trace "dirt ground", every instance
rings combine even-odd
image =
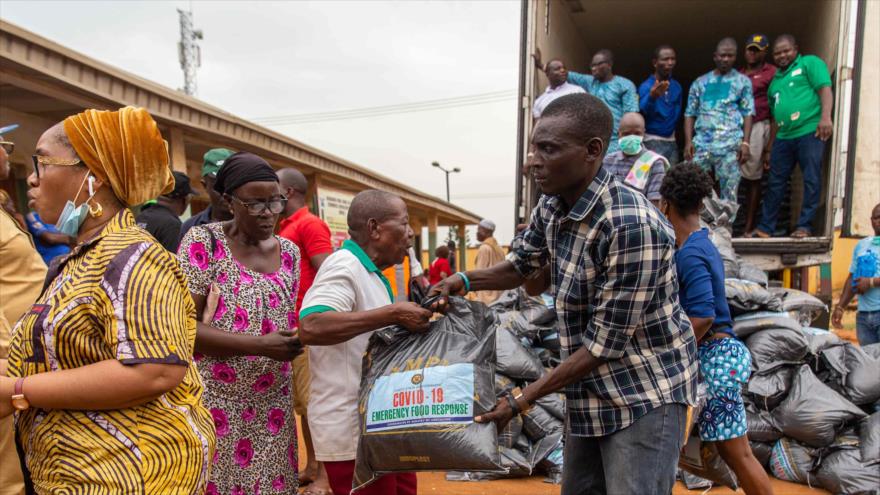
[[[543,482],[544,476],[534,476],[529,478],[476,482],[458,482],[446,481],[444,472],[418,473],[418,495],[560,495],[560,486]],[[827,491],[798,484],[785,482],[771,478],[775,495],[828,495]],[[673,491],[673,495],[684,495],[689,494],[700,495],[705,491],[701,490],[690,491],[686,489],[683,484],[677,483]],[[714,488],[705,493],[713,495],[725,495],[737,493],[743,494],[742,490],[735,492],[727,488]],[[299,455],[301,470],[305,467],[306,459],[302,438],[300,433],[299,443]],[[298,431],[301,432],[300,418],[297,416]]]
[[[418,495],[560,495],[560,486],[543,483],[543,477],[539,476],[523,479],[489,481],[483,482],[445,482],[445,473],[418,473]],[[771,478],[775,495],[825,495],[830,493],[824,490],[776,480]],[[673,491],[673,495],[693,494],[698,495],[705,492],[701,490],[688,490],[679,481]],[[726,488],[714,488],[705,493],[716,495],[724,495],[737,493],[742,494],[742,489],[736,492]]]

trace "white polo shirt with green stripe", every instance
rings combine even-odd
[[[324,346],[308,345],[311,380],[308,419],[317,459],[321,461],[343,461],[355,459],[359,427],[358,410],[358,394],[361,377],[361,363],[372,331],[339,344]],[[300,321],[310,314],[330,311],[351,312],[367,311],[391,304],[393,299],[390,283],[355,241],[347,240],[340,249],[329,256],[321,265],[313,284],[305,296],[299,317]]]

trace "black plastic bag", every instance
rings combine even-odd
[[[769,469],[770,461],[773,449],[773,444],[764,443],[762,442],[751,441],[749,442],[752,453],[759,462],[765,469]]]
[[[499,454],[497,430],[493,423],[474,423],[473,418],[492,409],[496,401],[494,364],[495,354],[494,316],[484,304],[453,297],[447,315],[431,323],[430,332],[416,334],[399,327],[391,327],[377,331],[371,337],[363,360],[361,385],[359,394],[360,434],[353,485],[353,489],[363,487],[384,473],[459,469],[470,471],[503,471]]]
[[[447,481],[484,481],[501,479],[526,477],[531,475],[531,468],[524,453],[516,449],[504,447],[500,447],[499,453],[502,465],[506,471],[500,472],[481,472],[451,471],[447,472],[445,477]]]
[[[764,372],[753,373],[744,390],[744,395],[749,399],[758,407],[767,411],[771,411],[781,403],[788,394],[792,380],[797,368],[793,366],[784,366]]]
[[[495,331],[497,362],[497,371],[508,377],[521,380],[534,381],[544,375],[544,368],[539,358],[528,349],[516,335],[504,327],[500,327]]]
[[[782,306],[782,311],[794,313],[798,315],[798,320],[804,326],[809,326],[818,316],[827,311],[827,307],[825,303],[811,294],[796,289],[780,288],[771,288],[770,293],[781,298]]]
[[[808,352],[810,355],[817,356],[823,351],[831,347],[844,345],[846,342],[833,333],[826,330],[809,327],[803,327],[802,331],[807,339],[808,345]]]
[[[561,421],[564,421],[565,417],[565,395],[562,393],[552,393],[537,400],[536,403],[540,405],[549,412],[552,416]]]
[[[861,460],[867,465],[880,464],[880,411],[877,411],[861,421],[859,425],[859,433]]]
[[[822,459],[821,464],[815,474],[815,478],[822,487],[835,494],[880,494],[880,468],[864,464],[860,457],[859,448],[849,447],[832,452]]]
[[[709,480],[680,469],[679,472],[679,477],[684,485],[689,490],[707,489],[712,487],[713,482]]]
[[[782,437],[782,432],[774,426],[773,421],[769,413],[765,411],[753,411],[747,408],[746,412],[747,420],[747,435],[750,441],[772,443]]]
[[[804,364],[798,371],[792,382],[792,386],[787,398],[772,412],[773,423],[786,435],[813,447],[826,447],[834,441],[837,430],[846,422],[863,418],[867,415],[850,401],[819,381],[813,374],[809,367]]]
[[[734,318],[733,331],[738,338],[743,339],[754,333],[768,329],[788,328],[799,332],[803,326],[795,319],[785,312],[758,311],[758,312],[742,314]]]
[[[731,278],[725,279],[725,292],[732,316],[737,316],[741,314],[757,311],[782,311],[782,306],[781,301],[778,297],[773,295],[764,287],[760,284],[746,280]]]
[[[795,364],[803,362],[808,350],[808,342],[802,331],[785,328],[779,328],[765,330],[751,335],[744,341],[752,356],[752,368],[764,372],[786,364]]]
[[[739,266],[738,278],[744,280],[757,283],[763,287],[768,287],[769,283],[768,275],[765,271],[750,263],[744,261],[740,261]]]
[[[809,485],[813,485],[816,481],[811,472],[814,466],[816,451],[789,438],[782,438],[774,444],[769,463],[770,473],[775,477],[782,480]]]
[[[500,447],[513,448],[520,435],[522,434],[523,422],[522,418],[518,416],[514,416],[508,423],[498,436],[498,443]]]
[[[537,468],[549,455],[562,446],[563,432],[560,430],[550,434],[539,440],[532,442],[528,458],[529,463],[533,470]],[[561,471],[561,463],[560,468]]]
[[[499,398],[505,395],[509,392],[513,390],[517,385],[514,380],[501,374],[495,373],[495,386],[496,398]]]
[[[521,415],[523,422],[523,434],[533,442],[536,442],[549,435],[561,432],[563,428],[563,422],[553,417],[542,405],[535,403],[531,409]]]
[[[845,365],[847,369],[844,385],[846,394],[852,402],[858,405],[870,404],[880,399],[880,360],[867,353],[860,347],[848,343],[845,347]]]
[[[539,330],[538,337],[538,341],[542,347],[547,349],[554,353],[558,358],[560,350],[560,338],[558,328],[555,324],[551,327],[546,327]]]
[[[558,352],[553,352],[545,348],[541,347],[532,347],[531,350],[539,359],[545,368],[554,368],[558,366],[561,362]]]
[[[880,343],[876,344],[870,344],[865,346],[861,346],[861,349],[869,355],[877,359],[880,359]]]
[[[679,468],[699,477],[707,479],[716,484],[726,486],[736,491],[738,485],[737,478],[721,457],[714,442],[702,442],[698,435],[692,435],[682,450],[679,459]]]

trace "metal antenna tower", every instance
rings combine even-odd
[[[196,81],[197,70],[201,64],[201,53],[197,41],[203,39],[203,32],[193,28],[193,16],[191,10],[187,11],[177,9],[179,15],[181,39],[178,44],[180,65],[184,73],[184,92],[188,95],[195,95],[197,91],[197,79]]]

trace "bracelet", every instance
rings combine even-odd
[[[470,287],[471,287],[469,279],[464,272],[457,272],[456,275],[460,276],[460,277],[464,283],[465,287],[465,293],[470,292]]]
[[[519,415],[522,411],[514,397],[512,392],[507,392],[506,398],[515,416]]]

